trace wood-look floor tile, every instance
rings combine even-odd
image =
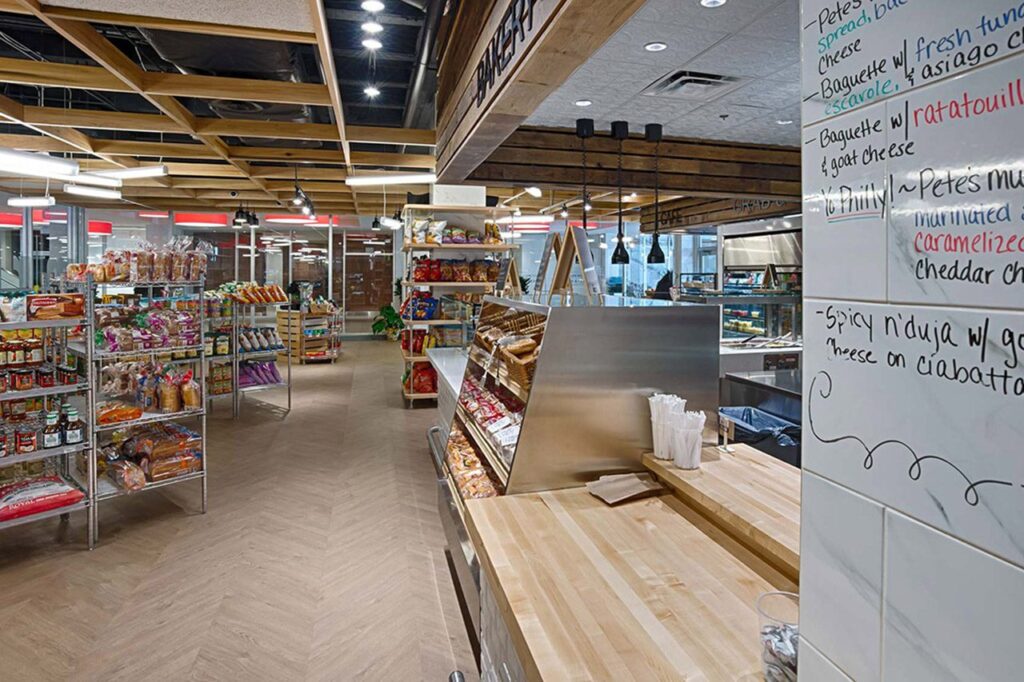
[[[294,367],[293,412],[284,418],[259,400],[284,406],[284,394],[268,392],[244,401],[238,421],[219,406],[209,418],[210,512],[199,515],[198,482],[105,503],[100,507],[101,543],[94,552],[84,551],[84,515],[76,515],[67,525],[49,521],[0,532],[0,680],[383,680],[443,680],[457,667],[475,679],[474,667],[443,554],[444,538],[436,508],[436,480],[424,440],[434,409],[405,410],[398,388],[401,363],[395,344],[353,341],[338,364]]]

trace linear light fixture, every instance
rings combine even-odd
[[[161,165],[143,166],[110,170],[94,171],[93,174],[124,180],[131,179],[136,179],[167,176],[168,170],[167,165],[159,164]]]
[[[52,206],[56,203],[54,197],[47,195],[46,196],[12,197],[7,200],[7,205],[11,207],[43,207]]]
[[[113,188],[120,188],[123,184],[121,179],[112,177],[108,177],[97,175],[93,173],[79,173],[74,175],[68,175],[62,174],[50,176],[54,179],[61,180],[65,182],[83,185],[88,185]]]
[[[403,227],[403,223],[399,220],[389,217],[381,217],[380,222],[383,226],[388,228],[392,230],[398,230]]]
[[[409,173],[407,174],[400,174],[380,176],[351,176],[344,179],[347,186],[377,186],[391,184],[432,184],[437,182],[437,176],[433,173]]]
[[[68,194],[91,197],[109,199],[122,199],[120,190],[98,187],[94,187],[83,185],[66,185],[63,186],[63,191]]]
[[[535,215],[530,215],[510,216],[499,218],[494,222],[500,225],[505,225],[512,224],[517,226],[523,224],[530,224],[534,225],[541,224],[551,224],[554,220],[554,216],[537,214]]]
[[[524,187],[526,193],[535,198],[540,198],[542,195],[542,190],[538,187],[534,186]]]
[[[0,148],[0,171],[20,175],[39,177],[53,177],[57,175],[77,175],[79,171],[79,165],[77,161],[67,159],[52,157],[44,153],[23,152],[7,148]]]

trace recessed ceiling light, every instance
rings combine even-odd
[[[372,50],[377,50],[382,47],[382,43],[378,40],[374,38],[367,38],[362,41],[362,46],[367,49]]]
[[[374,98],[380,95],[380,91],[377,87],[373,86],[367,86],[364,90],[364,94],[371,98]]]
[[[644,45],[644,50],[651,52],[659,52],[665,50],[668,46],[665,42],[656,41],[655,42],[651,42]]]
[[[574,104],[579,107],[589,107],[594,103],[588,99],[579,99],[581,100],[576,100]]]
[[[385,10],[385,4],[379,0],[364,0],[361,4],[361,8],[366,11],[375,13]]]
[[[708,8],[714,8],[719,7],[725,4],[727,0],[701,0],[701,5]]]
[[[361,29],[365,32],[371,34],[375,34],[379,33],[383,31],[383,26],[379,23],[372,21],[366,22],[361,25]]]
[[[789,125],[793,124],[794,121],[790,119],[780,119],[775,122],[779,125],[786,126],[784,125]]]

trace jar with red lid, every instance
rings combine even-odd
[[[57,367],[57,381],[63,385],[73,385],[78,383],[78,376],[75,368],[67,365],[61,365]]]
[[[19,339],[11,339],[5,344],[7,349],[7,363],[10,370],[25,368],[26,362],[25,343]]]
[[[11,390],[18,391],[30,390],[35,387],[35,371],[28,369],[18,369],[10,374]]]
[[[41,388],[50,388],[56,386],[56,381],[55,370],[49,366],[41,366],[36,369],[36,383]]]
[[[16,452],[19,454],[26,454],[34,452],[38,449],[37,436],[37,431],[33,428],[19,428],[16,432]]]
[[[8,410],[7,419],[12,422],[18,422],[26,420],[28,408],[27,401],[23,399],[15,399],[7,402]]]
[[[44,360],[44,351],[42,339],[35,337],[25,340],[25,364],[30,367],[37,367],[43,364]]]

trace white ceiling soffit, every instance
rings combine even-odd
[[[209,23],[230,26],[246,26],[307,32],[313,31],[308,0],[94,0],[47,0],[48,5],[85,10],[109,12]]]
[[[666,135],[765,144],[799,146],[800,101],[799,0],[730,0],[719,8],[704,8],[698,0],[650,0],[613,36],[531,115],[526,125],[574,127],[577,117],[593,117],[599,129],[608,129],[611,120],[627,120],[638,132],[644,123],[663,123]],[[738,79],[733,84],[709,95],[706,99],[665,94],[653,96],[640,93],[652,83],[677,69]],[[659,52],[647,52],[643,45],[661,41],[669,47]],[[583,108],[574,105],[577,100],[591,100],[593,105]]]

